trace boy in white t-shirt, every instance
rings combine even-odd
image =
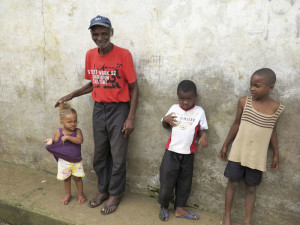
[[[169,202],[175,187],[175,202],[174,206],[175,210],[175,217],[184,218],[195,220],[199,220],[199,215],[196,215],[184,208],[188,199],[191,189],[193,172],[194,154],[197,149],[197,140],[196,142],[197,133],[200,132],[200,139],[198,143],[201,147],[207,147],[208,143],[208,136],[206,132],[208,128],[204,110],[201,107],[194,104],[197,97],[197,89],[195,83],[189,80],[184,80],[179,83],[177,90],[177,93],[179,104],[173,104],[162,120],[162,124],[164,128],[171,128],[170,138],[165,146],[166,150],[163,157],[160,169],[160,189],[158,201],[161,205],[159,217],[162,221],[167,221],[169,217],[168,210]]]

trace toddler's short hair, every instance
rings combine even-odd
[[[256,75],[261,76],[265,78],[269,85],[274,85],[276,82],[276,75],[274,71],[268,68],[263,68],[261,69],[260,69],[254,72],[253,75]]]
[[[179,91],[183,91],[184,93],[189,92],[191,91],[195,93],[196,96],[197,94],[197,88],[194,82],[190,80],[185,80],[181,81],[178,85],[177,90],[177,95]]]

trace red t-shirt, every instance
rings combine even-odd
[[[91,80],[93,87],[92,96],[94,101],[110,103],[111,102],[126,102],[130,101],[130,95],[129,84],[136,81],[136,75],[134,67],[131,53],[126,49],[121,48],[115,45],[110,53],[102,56],[98,54],[98,48],[91,49],[86,53],[85,70],[85,79]]]

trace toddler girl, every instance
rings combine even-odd
[[[62,128],[59,128],[55,131],[54,138],[49,138],[45,140],[45,146],[48,151],[53,154],[55,158],[58,162],[58,167],[57,180],[64,180],[64,186],[66,194],[64,198],[61,201],[61,203],[67,205],[71,197],[71,175],[75,182],[77,188],[78,194],[78,203],[84,203],[86,199],[83,193],[83,184],[82,179],[85,175],[83,170],[81,152],[81,145],[83,142],[83,138],[81,130],[77,126],[77,114],[75,110],[67,103],[62,103],[59,108],[60,123],[62,124]]]

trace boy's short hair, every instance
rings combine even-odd
[[[274,71],[268,68],[264,68],[260,69],[254,72],[253,75],[263,76],[265,78],[269,85],[274,85],[276,82],[276,75]]]
[[[182,91],[186,93],[186,92],[190,92],[191,91],[195,93],[196,96],[197,94],[197,88],[194,82],[190,80],[185,80],[181,81],[178,85],[177,90],[177,95],[179,91]]]

